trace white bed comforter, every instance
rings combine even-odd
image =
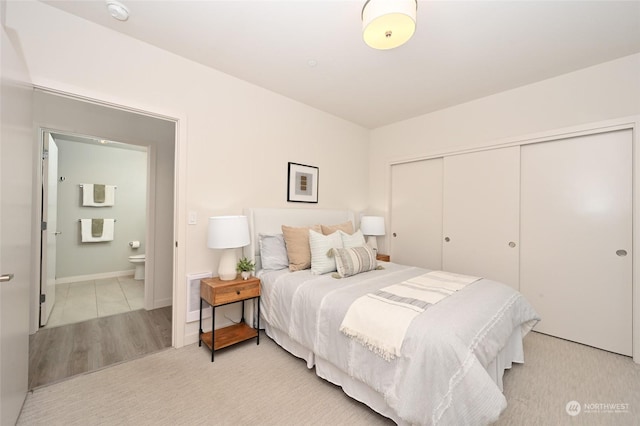
[[[521,327],[523,337],[538,321],[538,315],[520,293],[505,285],[484,279],[477,281],[431,307],[415,318],[409,327],[399,357],[386,361],[339,331],[340,325],[351,303],[362,295],[425,273],[424,269],[385,263],[385,270],[372,271],[344,279],[334,279],[330,275],[312,276],[309,270],[295,272],[281,271],[262,274],[263,284],[261,311],[269,326],[287,333],[290,338],[311,350],[354,378],[363,382],[383,396],[387,404],[397,413],[398,417],[411,424],[438,425],[485,424],[495,421],[506,406],[506,399],[485,369],[493,360],[516,328]]]

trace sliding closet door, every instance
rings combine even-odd
[[[632,139],[631,129],[524,146],[522,150],[521,290],[543,319],[535,329],[541,332],[630,356],[632,352]]]
[[[391,260],[396,263],[423,267],[429,269],[440,270],[442,266],[442,248],[441,244],[442,232],[442,158],[400,164],[391,166]]]
[[[444,161],[443,246],[443,269],[448,271],[478,276],[502,282],[519,289],[519,164],[520,158],[519,147],[510,147],[445,157]]]

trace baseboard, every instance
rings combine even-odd
[[[199,333],[197,332],[195,333],[186,334],[184,337],[184,346],[190,345],[191,344],[198,343],[199,339]]]
[[[65,277],[56,279],[55,284],[64,284],[77,282],[94,280],[101,279],[114,278],[134,275],[135,270],[133,268],[132,270],[108,272],[95,274],[77,276]]]
[[[172,298],[164,298],[166,299],[161,299],[154,301],[154,309],[170,306],[174,303],[173,302]]]

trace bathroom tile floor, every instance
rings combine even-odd
[[[55,304],[45,328],[49,328],[132,311],[144,308],[144,280],[134,280],[132,276],[121,277],[95,280],[56,285],[56,300]]]

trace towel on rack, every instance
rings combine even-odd
[[[100,219],[103,223],[101,235],[97,237],[93,235],[93,227],[94,219],[80,219],[81,229],[81,242],[96,242],[113,241],[114,237],[114,227],[115,219]]]
[[[92,237],[96,238],[101,237],[102,237],[103,233],[104,223],[104,219],[92,219],[91,231]]]
[[[93,191],[93,201],[96,203],[104,203],[105,201],[105,189],[106,185],[102,184],[94,184]]]
[[[116,186],[112,185],[92,184],[81,184],[82,190],[82,205],[96,207],[113,206],[115,203],[115,192]],[[103,192],[98,188],[104,186],[104,194]]]

